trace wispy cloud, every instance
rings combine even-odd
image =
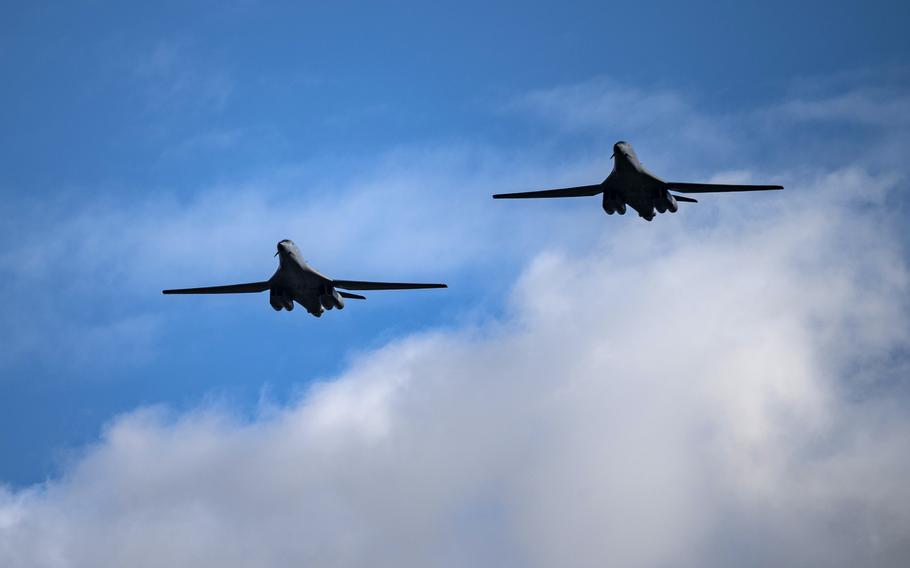
[[[751,108],[730,109],[724,114],[708,113],[696,94],[682,93],[659,86],[646,88],[623,85],[601,78],[574,85],[537,90],[520,96],[504,107],[506,111],[530,114],[564,132],[566,136],[585,137],[601,145],[609,155],[608,146],[618,139],[629,138],[652,170],[678,172],[682,175],[703,175],[724,164],[741,168],[753,168],[757,157],[787,169],[810,166],[831,168],[848,163],[873,164],[877,167],[894,167],[901,162],[894,150],[910,144],[910,128],[902,109],[908,106],[907,70],[899,68],[839,77],[828,81],[816,77],[812,83],[804,82],[798,90],[787,97]]]
[[[619,84],[609,79],[601,78],[574,85],[536,90],[518,97],[504,108],[513,112],[528,113],[540,120],[544,120],[569,133],[597,135],[603,144],[610,144],[620,139],[629,139],[638,147],[670,152],[684,150],[689,157],[705,154],[728,154],[741,144],[731,137],[724,116],[706,116],[691,97],[665,88],[642,88]],[[650,158],[663,160],[662,155]]]
[[[910,119],[904,111],[910,104],[910,96],[905,92],[892,89],[869,88],[852,90],[848,92],[818,99],[799,99],[787,101],[773,110],[788,119],[802,121],[842,122],[853,123],[864,126],[892,128],[899,126],[907,127]]]
[[[223,150],[233,147],[239,142],[244,133],[241,129],[218,129],[193,135],[170,148],[165,149],[161,158],[188,158],[200,153]]]
[[[22,358],[40,347],[40,337],[52,337],[64,330],[117,328],[141,330],[136,345],[149,345],[150,326],[131,327],[125,322],[155,320],[155,310],[146,299],[163,287],[244,280],[266,276],[273,268],[270,252],[279,238],[294,238],[317,267],[340,277],[430,277],[474,274],[477,278],[504,262],[518,263],[532,251],[551,246],[583,247],[589,242],[615,244],[614,228],[630,223],[644,234],[670,224],[696,230],[699,224],[716,221],[718,210],[732,221],[750,217],[755,196],[717,197],[646,228],[632,218],[604,220],[594,202],[502,204],[490,202],[489,195],[497,191],[591,183],[607,173],[610,138],[601,141],[604,155],[566,159],[532,147],[509,151],[484,145],[401,148],[367,162],[357,158],[291,165],[240,181],[203,188],[186,198],[163,189],[135,201],[110,194],[89,200],[9,203],[12,214],[0,252],[4,298],[33,297],[36,290],[55,289],[39,303],[9,305],[1,318],[7,333],[8,357]],[[774,146],[793,129],[781,118],[790,102],[777,103],[761,111],[748,109],[739,114],[744,124],[775,125],[750,129],[755,136],[740,136],[730,115],[712,119],[682,95],[621,86],[603,80],[532,93],[513,101],[508,110],[575,129],[640,132],[641,156],[656,173],[718,181],[785,181],[787,196],[763,196],[763,205],[811,190],[820,201],[838,199],[832,188],[816,187],[813,181],[835,172],[847,179],[846,171],[868,183],[866,193],[871,199],[879,187],[893,187],[905,174],[904,165],[888,144],[905,130],[899,121],[861,147],[895,157],[881,173],[871,178],[861,163],[851,170],[808,165],[815,154],[789,152],[772,172],[741,158]],[[725,161],[701,141],[713,139],[725,155],[739,146],[738,158]],[[708,164],[726,163],[726,169],[694,168],[692,156],[703,156]],[[170,69],[174,55],[164,49],[154,68]],[[206,142],[230,142],[235,134],[229,131]],[[109,306],[103,310],[73,308],[84,302]],[[688,136],[699,139],[680,151],[679,140]],[[886,108],[901,100],[901,91],[894,89]],[[813,99],[821,106],[839,94]],[[867,109],[877,98],[858,105]],[[582,210],[589,220],[577,221]]]
[[[151,109],[172,111],[176,109],[190,110],[221,111],[226,107],[234,88],[234,81],[224,69],[216,68],[206,64],[194,53],[193,45],[191,41],[170,39],[160,41],[136,61],[132,70],[144,93]]]

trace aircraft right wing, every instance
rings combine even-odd
[[[499,194],[494,194],[492,198],[497,199],[541,198],[585,197],[596,195],[603,192],[603,187],[599,184],[595,185],[590,185],[548,190],[523,192]]]
[[[723,192],[755,191],[772,190],[782,190],[784,186],[776,185],[746,185],[724,184],[687,183],[679,182],[666,182],[665,188],[685,193],[700,193]]]
[[[393,290],[414,289],[447,288],[447,284],[423,283],[402,283],[380,282],[363,281],[341,280],[333,280],[331,284],[335,287],[350,290]]]
[[[264,291],[270,289],[270,284],[268,280],[263,282],[258,282],[219,286],[178,289],[163,290],[162,294],[220,294],[243,293],[255,293]]]

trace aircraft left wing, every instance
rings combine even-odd
[[[243,293],[255,293],[264,291],[269,289],[270,285],[269,281],[258,282],[219,286],[178,289],[163,290],[162,294],[220,294]]]
[[[427,283],[403,283],[381,282],[344,280],[333,280],[331,284],[335,287],[350,290],[392,290],[415,289],[442,288],[447,288],[447,284]]]
[[[723,192],[755,191],[774,190],[782,190],[784,186],[776,185],[747,185],[725,184],[684,183],[682,182],[669,182],[665,184],[665,188],[685,193],[700,193]]]
[[[494,194],[492,198],[497,199],[541,198],[585,197],[588,196],[593,196],[603,192],[603,187],[599,184],[595,185],[589,185],[558,189],[500,194]]]

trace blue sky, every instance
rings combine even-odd
[[[586,258],[606,254],[628,286],[638,287],[630,274],[660,281],[662,260],[728,258],[707,245],[703,256],[682,254],[673,239],[754,243],[736,224],[761,232],[773,223],[766,212],[831,205],[831,220],[851,210],[881,231],[883,263],[869,251],[833,278],[862,278],[864,262],[904,267],[906,163],[909,87],[906,3],[788,2],[712,3],[708,2],[354,3],[270,3],[182,3],[7,6],[0,21],[0,202],[5,213],[0,233],[0,483],[14,492],[72,476],[105,435],[151,407],[191,418],[198,408],[226,407],[242,424],[315,395],[312,385],[357,375],[366,362],[441,334],[481,341],[527,321],[551,321],[546,306],[575,305],[576,280],[617,293],[614,285],[571,272]],[[784,182],[788,196],[717,196],[648,225],[633,216],[606,218],[595,201],[507,204],[489,201],[492,192],[592,183],[608,174],[612,142],[630,140],[644,163],[665,179]],[[315,267],[336,278],[446,280],[447,291],[381,293],[317,320],[302,312],[274,313],[263,296],[164,298],[161,288],[259,280],[272,274],[274,244],[291,237]],[[903,362],[907,345],[879,339],[873,329],[902,329],[900,306],[890,316],[870,309],[845,316],[835,328],[860,318],[856,341],[884,360]],[[903,397],[902,369],[882,365],[866,385],[895,384]],[[899,274],[874,272],[883,299],[906,285]],[[552,264],[568,270],[534,292],[541,306],[523,295]],[[769,263],[769,281],[795,264],[813,259]],[[496,503],[482,502],[478,510],[496,517]],[[856,229],[856,243],[873,242],[862,227]],[[781,224],[798,239],[799,223]],[[816,244],[828,229],[807,235]],[[854,230],[848,222],[830,234]]]

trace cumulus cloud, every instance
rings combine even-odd
[[[507,317],[483,325],[411,336],[361,355],[339,376],[306,389],[294,404],[264,406],[252,420],[215,405],[177,416],[162,409],[143,409],[113,420],[100,441],[72,463],[62,478],[29,489],[0,491],[0,564],[14,566],[366,565],[395,566],[519,565],[523,566],[786,565],[903,565],[910,552],[910,465],[905,368],[908,339],[908,267],[899,241],[882,237],[897,230],[886,199],[901,186],[897,179],[850,168],[799,180],[786,200],[752,212],[722,211],[730,222],[685,229],[673,224],[616,224],[597,246],[577,252],[557,246],[536,255],[510,293]]]

